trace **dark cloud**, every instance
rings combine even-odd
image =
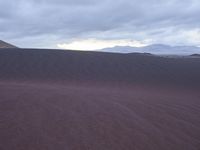
[[[126,39],[143,40],[150,39],[154,42],[168,44],[189,44],[200,45],[200,33],[199,35],[200,27],[200,2],[197,0],[140,0],[103,0],[99,1],[89,0],[20,0],[16,1],[10,0],[0,0],[0,36],[4,39],[12,41],[22,46],[44,46],[48,47],[50,43],[54,44],[76,38],[86,38],[109,39]],[[34,41],[38,40],[36,45]],[[188,38],[193,38],[189,40]]]

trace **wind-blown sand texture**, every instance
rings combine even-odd
[[[153,55],[131,54],[123,54],[88,52],[79,52],[55,50],[48,50],[2,49],[0,52],[0,150],[56,150],[54,149],[62,150],[200,150],[200,59],[194,58],[170,58],[158,57]]]

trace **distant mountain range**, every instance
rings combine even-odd
[[[99,50],[98,51],[108,52],[121,53],[147,53],[163,55],[185,55],[200,54],[200,47],[190,46],[172,46],[160,44],[153,44],[155,45],[151,45],[143,47],[138,47],[122,46],[118,46],[111,48],[107,48]]]
[[[0,40],[0,48],[17,48],[17,47],[11,44],[4,41]]]
[[[98,50],[95,51],[105,52],[120,53],[142,53],[147,55],[151,54],[164,55],[190,55],[196,57],[200,57],[200,47],[192,46],[172,46],[161,44],[155,44],[151,45],[142,47],[138,47],[124,46],[118,46],[110,48],[106,48]],[[11,44],[4,41],[0,40],[0,48],[19,48]]]

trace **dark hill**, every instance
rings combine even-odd
[[[189,55],[195,57],[200,57],[200,54],[191,54],[193,55]]]
[[[0,48],[17,48],[17,47],[4,41],[0,40]]]

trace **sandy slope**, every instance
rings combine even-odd
[[[153,56],[127,55],[120,55],[100,53],[86,53],[86,55],[78,52],[40,51],[28,51],[30,52],[10,50],[12,51],[0,51],[0,149],[3,150],[109,150],[200,150],[200,95],[199,90],[200,84],[199,74],[199,59],[180,59],[158,58]]]
[[[64,81],[80,81],[84,82],[87,81],[119,83],[132,84],[142,84],[172,86],[177,86],[195,88],[200,88],[200,59],[196,58],[170,58],[158,57],[149,55],[135,54],[120,54],[108,53],[86,52],[67,51],[55,50],[39,50],[33,49],[29,50],[23,49],[6,49],[4,50],[0,50],[0,79],[19,80],[46,80],[53,81],[57,80]]]
[[[129,150],[189,150],[198,150],[200,147],[200,110],[200,94],[190,91],[179,91],[156,88],[141,87],[123,88],[107,86],[94,86],[47,84],[41,84],[0,82],[0,112],[1,116],[0,141],[0,148],[3,150],[28,150],[33,149],[42,150],[46,149],[51,150],[59,149],[66,150],[89,150],[120,150],[124,149]]]

